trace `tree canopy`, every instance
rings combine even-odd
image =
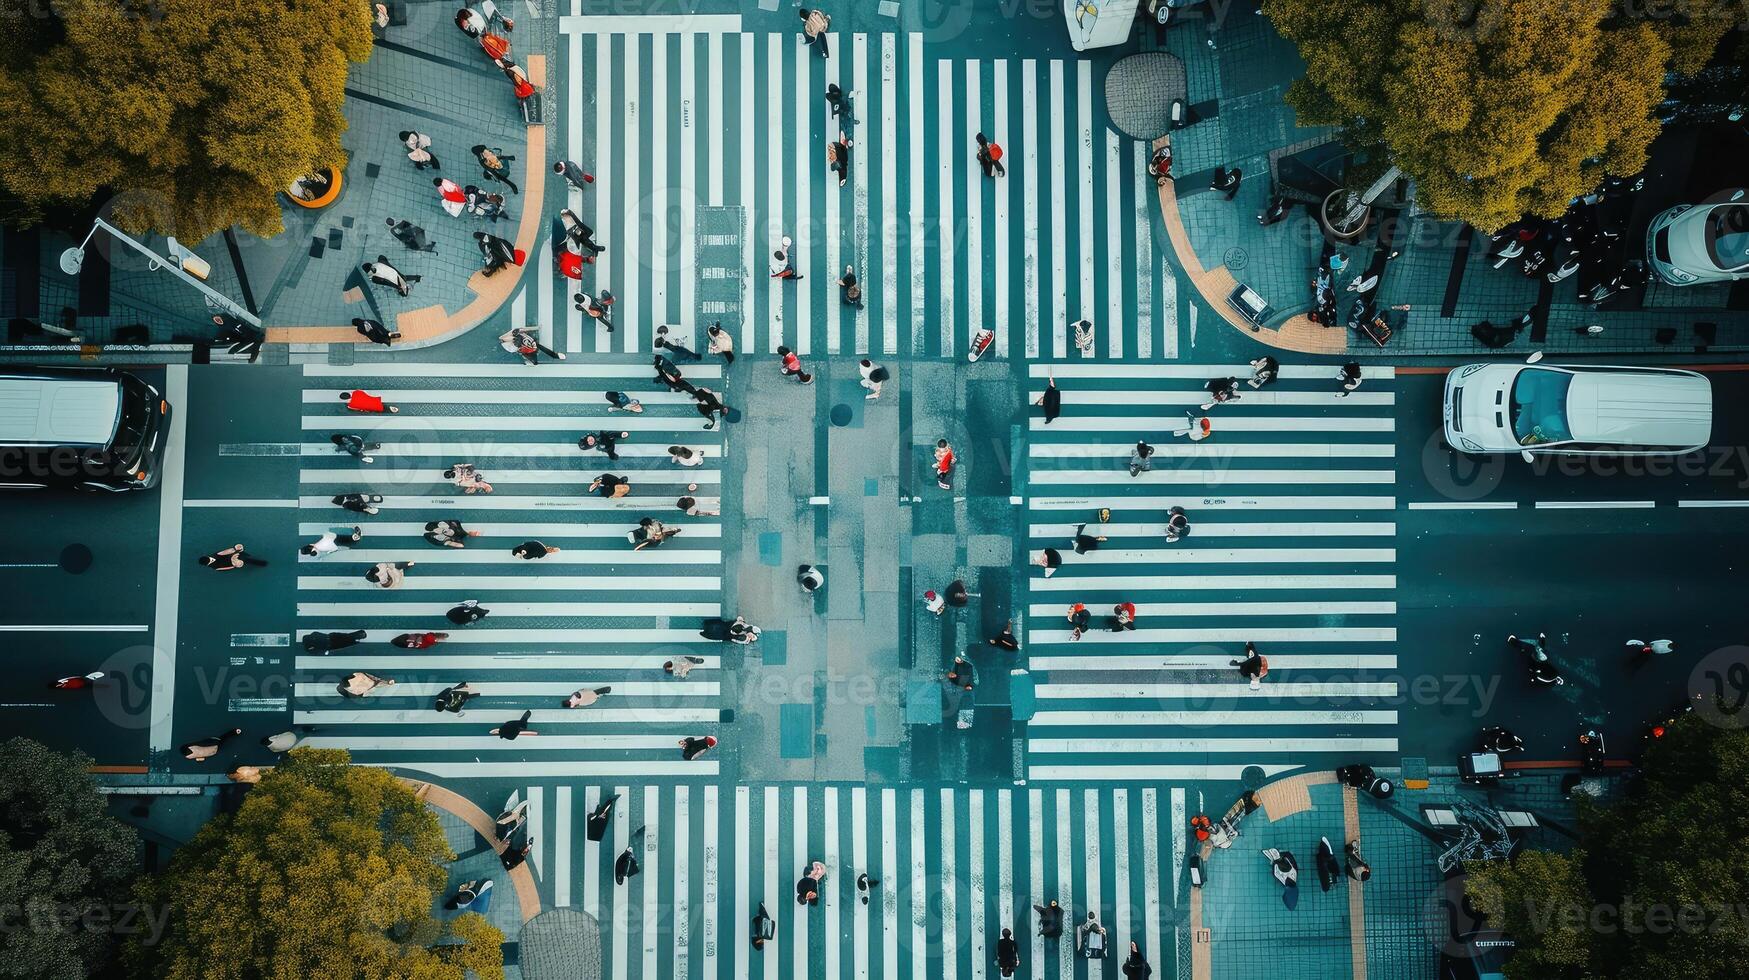
[[[382,769],[351,766],[344,750],[296,749],[251,788],[238,811],[211,822],[174,856],[164,874],[145,880],[138,890],[142,903],[172,909],[168,932],[158,944],[130,941],[126,955],[134,975],[162,980],[307,980],[462,980],[470,969],[480,980],[502,980],[501,933],[478,914],[466,913],[443,923],[431,911],[447,882],[442,862],[453,859],[438,820],[406,785]]]
[[[144,923],[126,908],[130,887],[138,869],[138,842],[134,832],[108,814],[105,801],[87,771],[92,760],[82,755],[57,753],[30,739],[13,738],[0,745],[0,892],[19,905],[19,918],[0,931],[0,976],[62,980],[91,976],[111,961],[117,932]]]
[[[1624,980],[1736,980],[1749,959],[1749,907],[1742,904],[1749,887],[1749,732],[1723,730],[1690,715],[1652,744],[1643,761],[1643,773],[1622,800],[1606,808],[1581,811],[1581,848],[1567,855],[1522,852],[1510,864],[1471,868],[1466,891],[1475,907],[1517,940],[1520,949],[1506,967],[1509,980],[1620,978]]]
[[[1570,199],[1593,190],[1606,174],[1626,176],[1642,170],[1659,127],[1651,112],[1663,100],[1666,69],[1699,70],[1738,15],[1704,20],[1610,18],[1614,5],[1593,0],[1264,0],[1263,9],[1280,32],[1297,44],[1309,70],[1286,95],[1302,124],[1343,126],[1351,143],[1388,147],[1392,160],[1417,182],[1417,203],[1434,213],[1493,231],[1527,214],[1559,215]]]
[[[354,0],[89,0],[0,0],[0,154],[0,189],[22,207],[8,218],[28,223],[50,208],[82,205],[105,187],[115,194],[113,217],[130,231],[162,231],[192,243],[234,224],[266,237],[283,229],[276,193],[315,168],[344,166],[342,101],[349,61],[363,61],[371,51],[369,4]]]

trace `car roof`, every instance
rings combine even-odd
[[[18,377],[0,377],[0,445],[104,446],[108,444],[116,429],[121,397],[120,385],[114,378]]]
[[[1575,441],[1631,446],[1688,448],[1704,445],[1710,440],[1712,421],[1712,395],[1710,383],[1703,377],[1686,372],[1620,371],[1592,371],[1575,369],[1567,401],[1568,426]]]

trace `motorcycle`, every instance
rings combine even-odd
[[[993,344],[995,337],[994,332],[987,328],[980,328],[974,336],[968,352],[968,362],[977,362]]]
[[[1565,681],[1546,652],[1546,633],[1539,633],[1534,641],[1524,640],[1515,635],[1510,635],[1507,639],[1509,645],[1527,654],[1527,666],[1533,683],[1556,685],[1564,685]]]

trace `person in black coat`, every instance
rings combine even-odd
[[[364,640],[367,632],[361,629],[349,632],[310,632],[302,638],[303,649],[308,653],[324,653],[350,647]]]
[[[1122,973],[1129,980],[1146,980],[1152,973],[1151,967],[1143,956],[1136,941],[1132,941],[1130,945],[1129,954],[1122,966]]]
[[[490,730],[489,734],[496,735],[502,739],[512,741],[521,736],[534,736],[539,733],[528,730],[528,723],[533,711],[526,710],[519,718],[508,721],[497,728]]]
[[[1065,911],[1055,899],[1050,899],[1046,905],[1033,907],[1039,916],[1038,930],[1041,937],[1049,939],[1056,939],[1061,937],[1065,918]]]
[[[586,833],[587,839],[593,842],[600,842],[604,837],[612,817],[612,812],[619,794],[608,795],[588,816],[586,823]]]
[[[450,609],[446,614],[446,618],[452,623],[462,626],[471,625],[484,618],[489,614],[489,610],[480,606],[477,600],[469,599]]]
[[[1010,929],[1004,927],[996,945],[996,963],[1003,977],[1012,977],[1019,964],[1019,954],[1018,947]]]

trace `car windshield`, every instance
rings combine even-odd
[[[123,381],[119,424],[111,447],[115,459],[129,465],[140,457],[150,420],[150,408],[147,391],[136,380],[128,379]]]
[[[1707,243],[1712,261],[1720,270],[1733,271],[1749,265],[1749,205],[1734,204],[1715,207],[1707,217]]]
[[[1513,433],[1521,447],[1572,439],[1567,419],[1567,399],[1572,376],[1568,373],[1540,368],[1527,368],[1519,373],[1513,384],[1510,406]]]

